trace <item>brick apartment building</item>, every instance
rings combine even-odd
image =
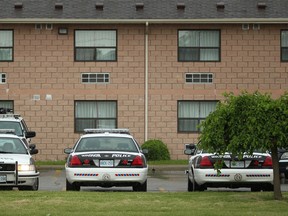
[[[29,127],[37,132],[37,136],[33,140],[40,152],[35,158],[39,160],[58,160],[66,158],[62,150],[67,147],[72,147],[84,128],[101,127],[129,128],[140,144],[149,139],[160,139],[167,144],[173,159],[187,158],[183,153],[185,143],[196,142],[199,132],[197,126],[215,107],[217,101],[223,99],[223,92],[238,93],[243,90],[267,92],[276,98],[288,89],[288,5],[285,0],[139,0],[36,0],[0,0],[0,106],[11,107],[24,117]]]

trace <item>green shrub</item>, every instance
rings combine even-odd
[[[170,154],[168,149],[166,145],[160,140],[148,140],[142,145],[142,149],[148,149],[147,159],[150,160],[156,161],[159,160],[170,160]]]

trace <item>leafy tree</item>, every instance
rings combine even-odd
[[[286,93],[277,99],[272,99],[270,95],[257,92],[250,94],[246,92],[242,92],[240,95],[236,96],[233,93],[225,94],[225,100],[218,103],[215,111],[211,113],[201,125],[202,129],[202,132],[200,136],[200,147],[211,152],[215,152],[221,155],[228,151],[235,155],[242,156],[244,152],[252,153],[256,149],[268,149],[271,153],[273,165],[274,189],[274,198],[278,200],[282,199],[282,195],[280,185],[280,179],[278,155],[278,148],[288,147],[288,94]]]

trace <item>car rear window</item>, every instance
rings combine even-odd
[[[138,152],[138,150],[135,143],[132,138],[118,137],[89,137],[87,138],[83,138],[81,139],[76,147],[75,152],[94,151],[117,151],[134,152]]]

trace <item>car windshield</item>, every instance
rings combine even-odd
[[[5,121],[1,121],[0,124],[0,129],[13,129],[15,130],[15,134],[19,136],[23,136],[23,132],[21,126],[19,122]]]
[[[75,152],[96,151],[117,151],[134,152],[138,152],[138,150],[133,140],[134,139],[122,137],[88,137],[86,138],[82,138],[76,147]]]
[[[27,154],[27,150],[24,145],[21,141],[20,139],[12,138],[0,138],[0,153],[3,154]]]

